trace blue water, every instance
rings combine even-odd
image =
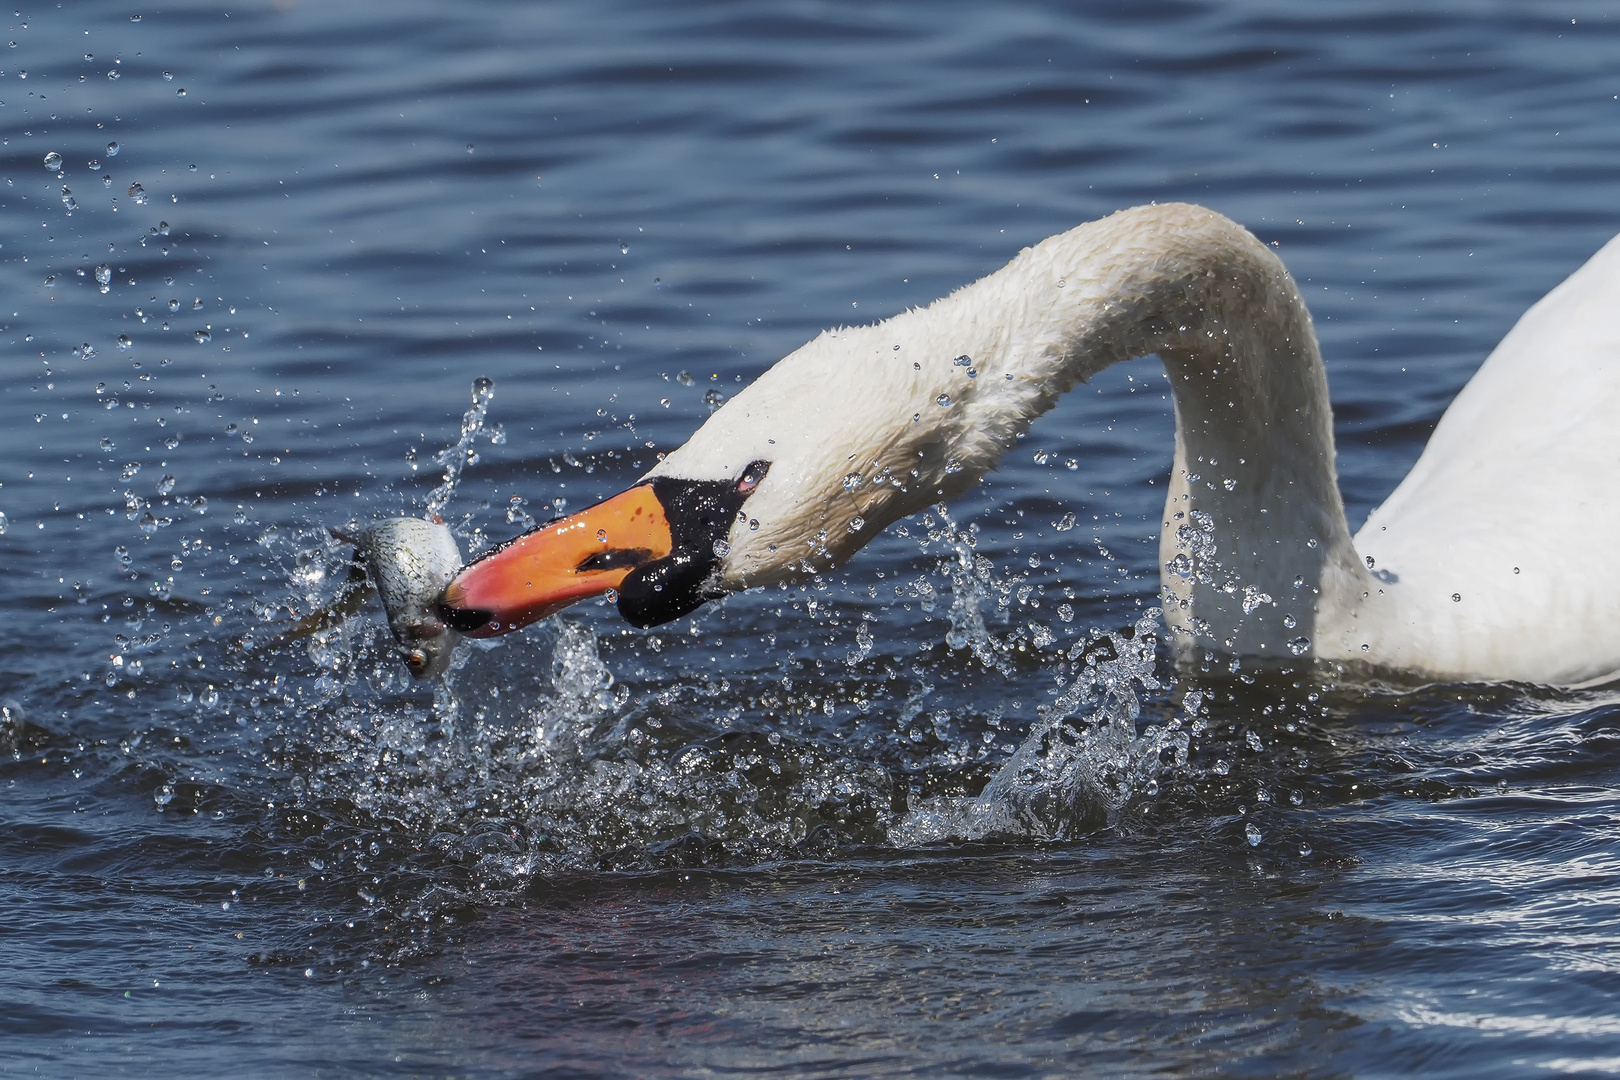
[[[1608,2],[973,4],[430,2],[131,5],[80,0],[14,11],[0,53],[0,284],[6,391],[0,398],[0,552],[11,616],[0,629],[1,1076],[577,1076],[1608,1075],[1620,1072],[1620,699],[1612,689],[1370,685],[1315,671],[1252,682],[1220,670],[1140,692],[1144,723],[1197,725],[1187,763],[1133,779],[1123,805],[1059,804],[976,841],[917,830],[917,810],[977,794],[1053,699],[1072,643],[1135,622],[1156,594],[1155,534],[1170,450],[1170,408],[1155,360],[1131,363],[1072,393],[952,515],[892,528],[840,573],[791,591],[742,596],[647,633],[594,604],[480,651],[435,692],[403,675],[376,609],[315,646],[263,644],[336,590],[348,552],[325,527],[421,510],[479,375],[495,379],[490,422],[447,513],[470,550],[618,490],[707,417],[706,393],[728,394],[823,327],[882,318],[981,276],[1040,238],[1128,205],[1181,198],[1213,206],[1275,244],[1312,306],[1330,371],[1345,495],[1355,525],[1404,475],[1449,400],[1521,312],[1620,229],[1620,14]],[[948,647],[947,536],[972,525],[999,592],[985,602],[993,664]]]

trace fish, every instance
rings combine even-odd
[[[406,665],[415,679],[424,680],[441,676],[448,668],[462,635],[444,623],[439,613],[439,601],[448,582],[464,563],[452,531],[438,519],[396,518],[374,523],[356,531],[330,530],[337,539],[355,545],[354,559],[343,587],[331,604],[304,618],[279,640],[283,644],[337,626],[360,610],[374,592],[381,599],[392,635],[402,648]]]

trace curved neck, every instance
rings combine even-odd
[[[931,305],[871,326],[829,331],[793,353],[728,403],[649,475],[728,476],[755,458],[774,463],[746,508],[753,520],[733,528],[718,585],[732,590],[783,579],[814,565],[842,562],[889,523],[974,485],[1067,389],[1115,362],[1156,352],[1166,363],[1176,403],[1176,449],[1161,545],[1168,619],[1180,642],[1245,655],[1290,656],[1288,641],[1312,637],[1321,610],[1353,610],[1371,578],[1354,553],[1337,486],[1327,385],[1309,314],[1281,261],[1241,227],[1205,208],[1173,204],[1124,211],[1029,247],[1001,270]]]
[[[943,301],[965,310],[1024,297],[1022,310],[986,375],[1005,365],[1015,379],[991,377],[973,429],[997,433],[1001,448],[1075,383],[1120,360],[1157,353],[1166,365],[1175,403],[1176,443],[1160,545],[1164,608],[1179,641],[1243,655],[1286,657],[1315,635],[1318,612],[1355,609],[1372,580],[1354,551],[1336,479],[1331,411],[1326,378],[1309,312],[1281,261],[1243,228],[1211,211],[1182,204],[1137,208],[1079,227],[1025,251],[1004,270]]]

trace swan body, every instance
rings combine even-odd
[[[688,539],[635,540],[642,559],[586,557],[565,572],[544,531],[464,570],[445,595],[449,617],[472,610],[502,632],[553,609],[536,598],[538,570],[563,572],[576,599],[579,575],[610,565],[626,616],[644,624],[682,613],[709,597],[776,582],[841,563],[890,523],[973,486],[1065,391],[1115,362],[1152,353],[1163,358],[1175,397],[1176,439],[1161,540],[1164,608],[1179,650],[1278,658],[1354,659],[1435,677],[1579,684],[1620,674],[1620,633],[1609,616],[1620,606],[1620,570],[1606,552],[1620,529],[1620,503],[1610,497],[1620,464],[1620,312],[1620,241],[1614,242],[1525,316],[1454,403],[1412,473],[1353,541],[1338,488],[1327,382],[1309,313],[1282,262],[1239,225],[1203,207],[1175,204],[1134,208],[1078,227],[1025,250],[1003,269],[932,304],[870,326],[830,330],[788,356],[720,408],[688,442],[664,458],[640,483],[693,502],[691,485],[708,485],[713,554]],[[608,525],[594,534],[613,547],[612,515],[592,509]],[[504,574],[526,608],[493,585]],[[687,599],[671,606],[653,576]]]

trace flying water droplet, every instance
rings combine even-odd
[[[171,313],[180,311],[180,300],[172,298],[167,304]]]
[[[719,539],[714,542],[713,547],[713,553],[718,558],[723,558],[727,556],[731,548],[729,542],[724,539]]]
[[[159,496],[166,496],[172,493],[176,485],[176,478],[171,474],[165,474],[157,484],[156,491]]]
[[[1287,641],[1287,647],[1291,654],[1295,656],[1301,656],[1307,653],[1311,647],[1311,640],[1307,637],[1301,636]]]
[[[128,190],[128,195],[133,198],[137,205],[144,205],[147,200],[145,190],[143,185],[139,183],[133,183]]]
[[[194,332],[193,337],[195,342],[200,345],[208,343],[211,339],[211,333],[207,330],[199,330]]]
[[[723,404],[726,399],[724,394],[717,389],[709,389],[704,396],[704,403],[712,409],[716,409]]]
[[[943,407],[948,407],[951,403],[951,399],[948,394],[940,393],[935,400],[937,405]]]
[[[132,339],[126,334],[121,334],[117,341],[117,346],[120,351],[127,351],[132,347],[133,343]]]
[[[53,151],[48,153],[43,159],[44,167],[48,170],[54,172],[60,171],[63,166],[63,157],[58,153]]]
[[[1247,845],[1251,847],[1257,847],[1261,842],[1263,838],[1262,832],[1251,822],[1245,824],[1245,837]]]
[[[854,491],[859,485],[861,481],[861,474],[858,472],[852,472],[845,475],[842,481],[843,488],[847,491]]]
[[[115,157],[119,152],[120,146],[116,141],[107,144],[106,152],[108,157]]]
[[[683,370],[676,375],[676,381],[683,386],[689,387],[695,385],[695,378],[690,372]]]
[[[175,794],[172,785],[165,783],[156,788],[153,795],[154,802],[160,808],[168,805],[173,801]]]
[[[1072,511],[1066,514],[1061,518],[1053,523],[1053,527],[1056,531],[1063,532],[1069,531],[1073,529],[1075,525],[1075,515]]]

